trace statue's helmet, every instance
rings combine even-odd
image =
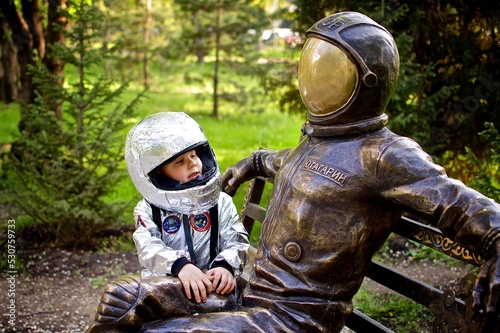
[[[299,66],[299,87],[302,99],[308,109],[308,121],[314,125],[332,125],[353,123],[382,116],[386,117],[384,112],[396,85],[399,69],[399,56],[396,44],[391,34],[383,27],[365,15],[355,12],[340,12],[327,17],[314,24],[306,33],[307,38],[303,48]]]
[[[125,158],[128,171],[136,188],[149,203],[164,209],[184,214],[199,214],[207,211],[217,204],[220,191],[220,171],[214,154],[203,131],[198,123],[186,114],[181,112],[160,112],[147,117],[142,120],[129,131],[125,145]],[[195,150],[203,165],[202,175],[195,180],[182,184],[178,182],[171,181],[161,174],[157,172],[157,168],[174,160],[179,156],[191,150]]]

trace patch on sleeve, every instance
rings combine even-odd
[[[140,228],[139,227],[139,225],[141,225],[146,228],[147,228],[146,224],[145,223],[142,219],[140,215],[138,215],[136,222],[136,229]]]

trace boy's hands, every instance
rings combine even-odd
[[[206,302],[208,294],[214,290],[217,293],[223,295],[228,294],[233,291],[236,286],[236,280],[230,272],[226,269],[221,267],[217,267],[207,271],[205,275],[199,268],[192,264],[185,264],[178,273],[178,277],[183,285],[187,298],[190,299],[193,295],[197,303],[202,302]]]
[[[226,269],[222,267],[217,267],[207,271],[206,275],[207,274],[212,281],[212,289],[217,293],[223,295],[228,294],[233,291],[236,285],[236,280],[230,272]]]
[[[198,268],[192,264],[186,264],[179,270],[178,277],[183,285],[187,298],[191,300],[191,290],[197,303],[202,302],[200,301],[206,302],[207,296],[213,289],[212,286],[212,282],[210,278]]]

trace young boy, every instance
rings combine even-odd
[[[178,277],[182,284],[187,298],[205,302],[209,293],[213,291],[222,295],[231,293],[236,286],[235,275],[240,275],[246,263],[246,253],[248,249],[248,234],[239,220],[237,212],[230,196],[220,191],[220,172],[214,155],[205,135],[199,125],[186,114],[178,112],[161,112],[148,117],[137,124],[128,134],[125,149],[125,157],[128,170],[136,188],[144,197],[134,209],[136,228],[133,238],[137,248],[140,263],[144,268],[142,276],[161,276],[170,275]]]

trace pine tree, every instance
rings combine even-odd
[[[72,25],[65,32],[66,44],[56,44],[52,54],[74,68],[75,74],[62,87],[57,77],[52,76],[41,61],[31,68],[37,86],[35,102],[26,107],[26,128],[13,148],[5,167],[11,203],[35,222],[38,230],[44,230],[45,235],[59,245],[76,247],[96,245],[95,241],[107,231],[113,230],[122,219],[125,202],[111,203],[106,200],[114,189],[118,180],[124,176],[123,163],[123,141],[118,134],[124,130],[127,119],[131,117],[142,93],[125,105],[120,99],[128,85],[118,85],[98,74],[105,55],[93,44],[101,32],[102,14],[96,7],[89,6],[86,1],[80,0],[78,4],[70,4],[67,14]],[[53,110],[58,105],[62,105],[63,115],[58,117]]]

